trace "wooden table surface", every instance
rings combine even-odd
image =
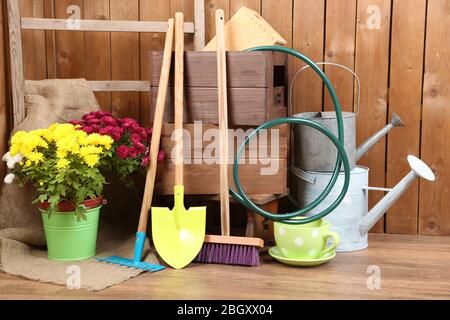
[[[153,274],[143,274],[124,283],[98,293],[87,292],[82,290],[69,290],[63,287],[39,283],[0,273],[0,299],[450,299],[450,237],[436,237],[372,234],[370,238],[370,248],[364,251],[338,254],[334,260],[327,264],[314,268],[297,268],[286,266],[274,261],[265,253],[263,257],[263,264],[259,267],[251,268],[215,265],[202,265],[194,264],[183,270],[167,270]],[[367,284],[370,275],[366,272],[370,266],[378,266],[381,273],[381,288],[369,290]]]

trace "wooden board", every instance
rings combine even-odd
[[[360,0],[358,3],[358,8],[356,44],[356,59],[355,63],[356,73],[360,76],[363,88],[361,98],[362,108],[357,120],[357,143],[358,145],[373,134],[386,125],[387,119],[388,69],[389,51],[390,11],[390,0]],[[370,168],[369,186],[385,187],[385,172],[386,140],[382,139],[366,154],[359,163]],[[367,13],[369,6],[376,6],[380,11],[380,24],[374,29],[368,29],[373,25],[367,22],[371,15]],[[369,208],[375,204],[382,198],[384,194],[379,192],[371,192],[369,198]],[[378,232],[384,232],[384,219],[381,219],[372,230]]]
[[[269,89],[263,88],[230,88],[229,94],[230,125],[248,125],[257,126],[265,123],[268,117],[273,118],[280,117],[286,114],[286,108],[282,105],[275,106],[271,109],[271,113],[266,116],[267,104],[269,97]],[[186,123],[191,123],[195,121],[202,121],[206,123],[218,124],[218,109],[217,111],[218,96],[216,88],[190,88],[185,88],[186,99],[187,103],[185,104],[184,117]],[[173,122],[173,88],[169,88],[166,105],[164,121],[169,123]],[[157,87],[152,89],[152,106],[156,104]],[[153,109],[151,113],[153,118]]]
[[[428,11],[425,60],[425,72],[423,100],[421,158],[428,163],[436,173],[437,181],[432,183],[420,181],[419,233],[429,235],[450,235],[450,198],[449,194],[450,164],[450,112],[449,108],[450,100],[450,93],[448,88],[450,81],[450,42],[450,1],[428,1]]]
[[[273,72],[268,72],[268,68],[273,66],[273,54],[270,52],[228,52],[227,57],[228,87],[233,88],[266,88],[274,85]],[[217,54],[214,52],[187,52],[185,56],[185,86],[190,87],[217,87],[217,72],[216,63]],[[153,52],[152,65],[152,86],[159,86],[159,79],[162,62],[162,52]],[[169,86],[173,86],[173,75],[169,81]]]
[[[56,62],[56,35],[55,31],[45,31],[46,45],[46,49],[47,71],[47,77],[50,79],[56,78],[57,69]],[[44,0],[44,14],[45,18],[55,18],[55,8],[53,0]]]
[[[261,13],[261,1],[259,0],[230,0],[230,16],[232,16],[243,6],[244,6],[259,13]]]
[[[138,80],[140,76],[139,57],[139,34],[135,33],[113,33],[111,36],[111,60],[112,64],[111,71],[112,80]],[[140,94],[131,92],[120,92],[112,94],[112,110],[114,114],[120,117],[131,117],[140,120]],[[110,0],[110,5],[111,19],[118,20],[139,20],[139,0],[126,1],[116,0]]]
[[[328,0],[326,8],[326,22],[325,61],[341,64],[353,70],[355,58],[355,33],[357,0]],[[325,70],[337,93],[343,110],[353,112],[354,84],[354,78],[352,74],[345,70],[332,66],[325,66]],[[328,92],[325,89],[324,98],[325,96],[324,109],[327,111],[334,110],[332,100]]]
[[[46,56],[45,31],[31,30],[23,30],[22,33],[23,49],[25,53],[23,57],[24,71],[24,77],[28,80],[39,80],[46,79],[47,75]],[[21,0],[21,17],[27,17],[44,18],[44,5],[43,0]]]
[[[55,36],[56,64],[56,78],[83,78],[85,75],[85,50],[84,33],[79,31],[56,31]],[[84,10],[84,1],[80,0],[63,0],[54,2],[55,17],[62,19],[75,18],[74,11],[68,11],[69,7],[73,6],[79,10],[78,14],[83,18]]]
[[[122,20],[82,19],[76,28],[80,31],[99,32],[143,32],[143,33],[147,32],[151,33],[156,32],[164,32],[166,29],[166,23],[159,21],[140,21]],[[25,30],[49,30],[66,31],[74,29],[67,24],[67,19],[53,19],[31,18],[22,18],[22,28]],[[194,33],[194,25],[192,22],[184,23],[184,31],[187,33]]]
[[[194,0],[170,0],[170,16],[174,18],[176,12],[184,12],[184,22],[194,22],[195,18],[194,17]],[[194,38],[192,34],[185,34],[185,50],[190,51],[194,50]]]
[[[215,20],[215,12],[218,8],[224,10],[225,16],[225,21],[228,21],[229,17],[229,10],[230,2],[234,2],[229,0],[205,0],[205,21],[206,39],[206,43],[209,43],[214,37],[216,33]]]
[[[285,46],[290,47],[292,43],[292,32],[293,0],[285,0],[281,1],[277,0],[262,0],[261,5],[261,15],[278,34],[287,42]]]
[[[6,59],[4,47],[5,41],[4,35],[6,22],[4,20],[4,11],[6,7],[5,3],[0,4],[0,88],[4,89],[0,91],[0,154],[2,155],[6,153],[8,148],[8,144],[7,142],[9,135],[9,116],[6,92],[6,77],[9,73],[7,69]],[[6,166],[4,162],[0,163],[0,187],[4,184],[3,180],[6,173]]]
[[[23,91],[24,87],[23,62],[23,51],[20,24],[20,3],[16,1],[8,0],[7,3],[8,30],[9,48],[10,53],[9,58],[11,82],[12,98],[12,107],[13,127],[22,122],[26,115],[24,101],[24,95]]]
[[[391,58],[389,104],[389,114],[397,113],[406,124],[405,128],[392,130],[387,137],[387,187],[393,187],[411,170],[405,158],[410,154],[418,156],[420,152],[420,133],[423,63],[424,50],[426,1],[422,0],[403,1],[399,0],[393,0],[391,43]],[[386,233],[417,234],[418,214],[418,179],[390,210],[386,216]]]
[[[266,21],[261,16],[258,12],[249,9],[245,7],[241,7],[226,24],[224,29],[225,41],[225,49],[228,51],[243,51],[255,47],[267,45],[286,45],[286,40]],[[206,46],[203,50],[207,51],[215,51],[217,45],[215,36]]]
[[[149,51],[161,50],[164,48],[165,38],[165,33],[152,33],[150,34],[140,34],[140,80],[150,80],[152,76],[151,57]],[[140,20],[161,21],[167,21],[170,17],[170,1],[146,0],[141,0],[140,5]],[[140,116],[142,124],[145,126],[151,126],[151,120],[150,112],[151,108],[151,92],[146,93],[141,93],[140,98],[141,112]],[[160,70],[158,70],[157,82],[159,86],[159,83]]]
[[[450,249],[450,237],[435,237],[371,234],[369,237],[370,249],[347,254],[339,254],[331,262],[315,268],[294,268],[277,262],[268,255],[267,250],[263,250],[261,265],[253,268],[210,264],[193,264],[181,271],[168,268],[162,272],[146,273],[100,292],[89,292],[85,290],[71,290],[61,286],[40,283],[0,272],[0,299],[35,300],[108,300],[145,299],[166,300],[176,299],[183,300],[288,300],[296,298],[319,300],[335,299],[339,300],[404,299],[437,299],[448,300],[450,288],[450,275],[448,271],[450,257],[447,253]],[[381,273],[381,289],[369,290],[367,284],[374,284],[374,272],[368,272],[368,266],[379,266]],[[169,311],[175,313],[177,309],[174,305]],[[294,283],[301,283],[301,285],[289,285]]]
[[[243,187],[248,194],[281,194],[286,192],[286,187],[287,163],[285,159],[273,159],[265,161],[263,165],[260,161],[256,164],[244,164],[240,165],[240,177]],[[193,195],[198,194],[211,195],[220,193],[219,182],[219,164],[184,164],[184,180],[185,194],[189,194]],[[175,173],[175,166],[170,159],[165,161],[164,165],[161,165],[162,175],[162,182],[156,185],[156,189],[159,194],[173,194],[173,190]],[[278,169],[275,175],[261,175],[261,169],[270,167]],[[229,177],[232,177],[233,164],[229,164]],[[230,187],[234,187],[233,179],[230,179]]]
[[[111,38],[109,33],[103,32],[85,32],[86,60],[86,79],[91,80],[107,80],[111,79]],[[109,12],[110,12],[109,0],[91,0],[89,1],[85,1],[84,13],[85,19],[106,20],[110,18]],[[111,93],[109,92],[96,93],[97,99],[104,110],[111,111]]]
[[[288,125],[284,125],[267,131],[265,135],[254,139],[252,143],[245,148],[245,153],[242,158],[245,159],[249,158],[256,159],[264,158],[275,159],[287,159],[287,145]],[[218,159],[218,154],[207,152],[204,150],[214,142],[214,137],[218,137],[218,125],[205,124],[198,128],[192,124],[185,124],[183,129],[187,131],[184,136],[185,154],[186,158],[200,159],[205,157],[209,158]],[[229,139],[230,150],[229,155],[233,160],[238,150],[247,136],[255,129],[250,127],[230,127]],[[172,138],[174,128],[174,124],[165,124],[162,131],[161,147],[165,152],[168,159],[174,158],[171,151],[175,148],[175,143]],[[272,141],[272,136],[279,137]],[[276,149],[271,148],[276,147]]]
[[[325,0],[294,0],[293,17],[293,48],[309,57],[314,61],[323,61],[324,42],[325,10]],[[292,79],[298,71],[306,64],[298,59],[291,59],[289,75],[289,89],[288,105],[292,103],[289,107],[289,113],[292,115],[302,112],[317,111],[322,111],[323,83],[321,79],[310,69],[305,71],[294,80]],[[289,186],[292,194],[297,194],[297,187],[296,178],[293,174],[289,174]],[[295,142],[292,136],[290,143],[290,152],[289,159],[292,158],[295,148]],[[290,90],[292,82],[294,89]],[[302,14],[307,11],[309,14]]]
[[[449,178],[445,171],[447,156],[444,139],[445,125],[446,110],[441,105],[441,101],[447,99],[446,86],[446,64],[442,62],[447,50],[443,25],[446,20],[444,1],[428,1],[429,7],[426,12],[428,21],[427,47],[425,80],[418,68],[423,51],[420,43],[424,38],[420,32],[424,27],[423,0],[413,0],[411,4],[401,0],[369,1],[359,0],[357,8],[359,22],[357,26],[355,68],[362,79],[365,89],[362,108],[369,108],[358,123],[358,142],[364,140],[388,121],[393,111],[398,112],[407,124],[406,128],[393,130],[388,137],[388,143],[382,142],[375,147],[363,163],[371,166],[371,186],[394,185],[408,168],[404,158],[407,153],[419,153],[435,169],[439,179],[434,185],[424,181],[416,182],[391,210],[386,221],[386,232],[419,232],[427,234],[445,234],[449,215],[446,193]],[[46,74],[47,78],[85,76],[91,78],[98,76],[98,81],[108,80],[107,68],[119,70],[116,80],[147,80],[145,51],[154,45],[160,51],[164,35],[158,34],[135,36],[138,44],[135,49],[125,46],[129,53],[116,52],[114,61],[107,61],[112,54],[111,49],[91,50],[87,47],[98,45],[96,40],[91,40],[91,33],[68,33],[68,38],[59,33],[55,44],[55,32],[45,31],[45,44],[41,44],[42,32],[25,30],[23,36],[25,74],[27,78],[38,78]],[[346,10],[338,10],[335,16],[331,15],[332,8],[349,6],[354,2],[331,0],[327,2],[327,14],[324,0],[297,0],[293,1],[257,0],[223,0],[223,7],[232,15],[243,5],[262,14],[282,35],[292,33],[290,45],[317,61],[322,61],[331,43],[338,43],[343,53],[341,38],[351,34]],[[164,21],[177,10],[183,10],[193,18],[193,0],[174,0],[170,1],[140,0],[138,10],[135,4],[137,0],[129,2],[122,0],[63,1],[45,0],[21,0],[23,16],[40,17],[43,13],[46,18],[67,18],[66,8],[70,4],[82,4],[82,12],[85,18],[100,12],[99,19],[115,10],[105,7],[100,10],[98,4],[127,3],[126,7],[135,10],[132,20],[154,20]],[[297,82],[294,90],[295,112],[322,110],[323,84],[310,70]],[[116,102],[128,116],[128,108],[135,108],[141,121],[150,126],[149,111],[150,100],[147,94],[131,93],[141,98],[132,101],[118,92]],[[367,29],[367,19],[372,16],[377,5],[381,8],[382,29]],[[424,104],[422,122],[419,117],[421,113],[417,89],[423,81],[425,88],[423,94]],[[384,22],[390,20],[388,9],[392,5],[394,11],[392,33]],[[387,98],[384,84],[388,79],[391,86],[389,106],[385,104]],[[391,54],[385,54],[389,35],[392,41]],[[106,82],[96,82],[96,89],[109,88]],[[222,1],[206,1],[206,10],[212,10],[207,4],[215,6]],[[291,76],[301,65],[291,65],[288,72]],[[403,8],[408,8],[409,15],[395,15],[395,11],[402,12]],[[10,75],[4,75],[8,78],[2,93],[11,86]],[[384,194],[371,191],[372,197],[378,199]],[[46,51],[46,61],[42,62],[42,50]],[[163,17],[159,12],[162,6],[167,15]],[[131,65],[141,59],[133,72]],[[326,50],[323,43],[326,37],[328,41]],[[16,112],[16,120],[24,116]],[[108,45],[104,38],[100,43]],[[105,71],[105,79],[99,77]],[[121,75],[129,72],[132,76]],[[327,26],[327,36],[323,30]],[[207,31],[215,34],[215,29]],[[444,111],[437,115],[436,110]]]
[[[324,61],[323,53],[324,51],[325,0],[296,0],[294,4],[293,37],[293,47],[315,61]],[[303,74],[298,77],[291,93],[293,96],[293,106],[292,110],[293,114],[303,112],[318,111],[322,111],[322,99],[323,81],[311,70],[306,70]],[[306,64],[297,60],[292,65],[291,75],[293,75]],[[307,11],[309,14],[302,14]]]

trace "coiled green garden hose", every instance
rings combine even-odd
[[[299,118],[283,118],[270,121],[262,125],[249,135],[239,149],[234,163],[233,176],[237,191],[230,188],[230,194],[240,203],[265,218],[289,224],[306,224],[321,219],[333,211],[343,200],[349,188],[350,176],[350,167],[347,155],[344,148],[344,129],[342,112],[339,100],[331,82],[325,74],[312,60],[293,49],[277,46],[263,46],[250,49],[247,51],[275,51],[289,54],[300,59],[310,66],[323,80],[332,99],[337,118],[338,130],[338,138],[328,129],[321,125],[310,120]],[[304,125],[311,127],[319,131],[332,141],[338,151],[335,169],[331,179],[327,186],[319,197],[309,205],[304,208],[291,213],[283,214],[273,214],[260,208],[253,203],[245,193],[242,187],[239,176],[239,163],[247,145],[256,137],[261,130],[266,130],[285,123]],[[294,219],[306,214],[319,205],[328,195],[331,191],[340,175],[340,171],[342,164],[344,167],[345,179],[343,187],[341,192],[337,198],[329,207],[318,214],[302,219]]]

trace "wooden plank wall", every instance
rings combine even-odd
[[[0,6],[0,56],[0,101],[0,158],[2,158],[4,153],[7,151],[7,142],[9,130],[9,125],[10,121],[9,114],[9,106],[7,94],[7,83],[6,78],[9,77],[6,54],[5,55],[6,31],[5,27],[6,25],[6,11],[4,6]],[[3,183],[3,179],[6,171],[6,167],[3,161],[0,165],[0,185]]]
[[[361,163],[371,168],[371,186],[393,187],[409,170],[405,157],[409,154],[419,155],[435,169],[438,180],[435,184],[418,180],[398,203],[391,209],[389,215],[373,229],[378,232],[437,235],[450,235],[450,172],[448,168],[450,164],[450,92],[449,88],[450,62],[450,0],[205,0],[206,32],[207,41],[214,36],[214,11],[218,8],[224,9],[227,20],[243,5],[257,11],[285,37],[289,45],[316,60],[341,63],[356,71],[362,80],[361,110],[358,120],[357,139],[360,143],[386,124],[394,112],[400,115],[408,127],[394,130],[365,156]],[[23,31],[25,76],[29,79],[83,77],[93,80],[122,79],[149,79],[148,50],[162,50],[164,34],[117,34],[99,33]],[[98,19],[166,20],[178,10],[185,11],[187,21],[194,21],[194,0],[21,0],[22,16],[64,18],[77,13],[83,18]],[[322,84],[312,72],[307,71],[296,81],[293,92],[294,112],[329,110],[333,106]],[[100,93],[96,94],[103,107],[121,116],[133,116],[148,125],[149,93]],[[352,111],[355,106],[355,82],[349,74],[332,67],[324,67],[335,86],[345,110]],[[8,119],[8,92],[0,91],[0,152],[4,152]],[[5,58],[0,50],[0,87],[4,88]],[[293,75],[304,64],[291,60],[289,74]],[[373,192],[369,198],[372,205],[382,197],[382,193]],[[193,49],[193,35],[186,37],[186,48]]]

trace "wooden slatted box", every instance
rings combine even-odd
[[[287,56],[285,54],[269,52],[227,52],[227,58],[229,121],[230,125],[247,126],[252,126],[256,127],[270,120],[287,116],[286,97]],[[215,52],[185,52],[185,123],[192,123],[199,120],[209,124],[218,124],[217,68]],[[162,59],[162,52],[151,52],[151,70],[152,110],[155,109]],[[173,73],[169,86],[169,90],[164,121],[173,123]]]
[[[244,162],[240,167],[240,176],[243,187],[248,194],[282,194],[286,193],[287,183],[288,127],[284,125],[273,129],[278,131],[278,138],[272,139],[272,131],[268,130],[266,135],[267,139],[263,136],[246,148]],[[195,129],[194,124],[186,124],[184,130],[190,133],[184,135],[184,147],[185,155],[184,178],[185,194],[215,195],[220,193],[219,186],[219,167],[218,156],[211,147],[215,140],[206,132],[215,133],[209,129],[219,130],[217,125],[203,125],[201,129]],[[160,167],[159,173],[161,178],[156,187],[159,194],[173,194],[175,170],[172,153],[174,146],[172,139],[174,125],[166,124],[163,128],[161,145],[166,154],[166,160]],[[230,131],[230,153],[229,168],[230,186],[234,187],[232,171],[235,155],[242,142],[242,134],[239,142],[233,131]],[[241,132],[249,133],[249,127],[240,127]]]

